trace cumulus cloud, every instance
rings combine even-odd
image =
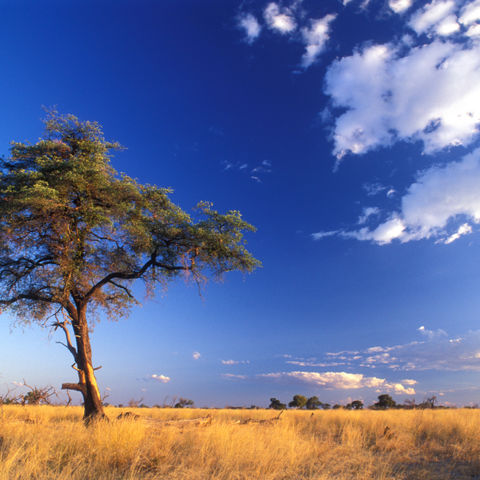
[[[293,32],[297,26],[292,10],[289,8],[281,8],[276,2],[272,2],[267,5],[264,11],[264,17],[267,24],[269,28],[280,33],[281,34],[285,34]]]
[[[192,358],[195,360],[196,360],[200,359],[201,355],[200,352],[196,351],[195,350],[192,354]]]
[[[261,31],[261,27],[255,16],[249,13],[246,13],[239,16],[238,21],[238,26],[245,31],[246,38],[247,43],[253,43],[259,36]]]
[[[472,226],[465,219],[476,224],[480,223],[480,161],[480,148],[466,155],[459,162],[452,162],[444,166],[434,166],[419,174],[416,181],[411,185],[406,193],[402,198],[400,211],[392,213],[385,221],[374,228],[370,229],[366,227],[353,231],[337,231],[336,234],[346,238],[355,238],[359,240],[368,240],[381,244],[387,244],[396,239],[402,242],[431,238],[437,238],[438,242],[449,244],[463,236],[473,233]],[[313,239],[320,239],[324,237],[326,232],[313,234]]]
[[[456,21],[456,17],[453,13],[455,6],[455,2],[452,0],[443,1],[435,0],[417,11],[411,18],[409,24],[412,29],[418,34],[422,34],[432,30],[437,34],[442,35],[448,35],[460,29]]]
[[[480,20],[480,0],[476,0],[465,5],[460,13],[459,22],[465,25],[469,25]]]
[[[337,117],[334,128],[334,153],[339,159],[347,153],[362,154],[375,148],[388,146],[399,140],[422,141],[424,153],[432,153],[449,146],[468,145],[477,137],[480,120],[480,45],[476,43],[462,44],[435,39],[430,43],[410,48],[406,51],[392,45],[370,45],[355,51],[352,55],[333,62],[326,74],[325,93],[330,96],[333,105],[345,110]]]
[[[152,374],[149,378],[152,380],[159,381],[157,382],[164,383],[168,383],[171,379],[171,378],[162,374]]]
[[[412,395],[416,393],[413,387],[406,387],[400,383],[392,383],[383,378],[365,376],[359,373],[337,372],[315,372],[295,371],[293,372],[281,372],[262,374],[257,376],[267,379],[288,380],[294,379],[295,380],[329,389],[353,389],[372,388],[378,391],[392,391],[396,393]]]
[[[322,18],[315,20],[311,20],[311,26],[308,28],[302,28],[302,35],[305,45],[305,52],[302,58],[301,63],[302,67],[307,68],[314,63],[322,52],[329,38],[330,24],[337,16],[333,14],[329,14]]]
[[[412,0],[389,0],[389,3],[388,1],[389,6],[394,12],[399,14],[402,13],[408,9],[409,9],[412,4]]]

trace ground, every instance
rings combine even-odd
[[[101,422],[87,428],[81,422],[82,412],[81,407],[43,406],[7,406],[0,407],[0,480],[68,480],[135,480],[139,479],[188,480],[334,480],[421,480],[468,480],[480,479],[480,410],[468,410],[314,411],[286,411],[277,419],[279,412],[269,410],[123,409],[107,407],[108,422]],[[118,415],[126,411],[134,413],[117,420]]]

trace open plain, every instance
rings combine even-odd
[[[480,478],[480,411],[472,409],[445,410],[327,411],[286,411],[277,419],[279,412],[268,410],[217,410],[156,408],[123,409],[107,407],[107,414],[111,420],[86,427],[82,424],[82,407],[4,405],[0,410],[0,480],[132,480],[137,479],[188,480],[280,480],[384,480],[388,479],[403,480],[463,480]],[[134,413],[121,419],[117,420],[118,415],[127,411]]]

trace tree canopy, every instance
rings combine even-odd
[[[101,312],[110,319],[117,319],[126,314],[137,301],[131,288],[133,280],[141,279],[149,293],[153,294],[158,285],[165,285],[181,273],[199,282],[210,276],[216,277],[233,270],[251,273],[260,263],[246,250],[243,233],[255,229],[233,210],[221,215],[207,202],[199,202],[192,217],[170,200],[171,190],[151,185],[143,185],[114,169],[110,162],[113,152],[121,148],[118,143],[105,140],[100,126],[97,122],[81,121],[72,115],[60,115],[52,110],[45,120],[45,137],[33,144],[12,142],[10,157],[0,159],[0,305],[14,314],[23,322],[36,321],[45,322],[55,317],[54,326],[64,329],[67,347],[74,357],[80,383],[67,385],[83,393],[86,404],[90,389],[99,391],[94,378],[88,332],[97,313]],[[76,346],[71,342],[70,326],[73,330]],[[90,413],[101,411],[97,404]]]

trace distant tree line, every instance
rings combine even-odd
[[[320,401],[318,396],[308,397],[296,393],[288,404],[282,402],[276,398],[270,398],[270,404],[268,408],[276,410],[283,410],[289,408],[311,410],[324,409],[322,410],[335,409],[360,410],[364,408],[363,400],[355,400],[344,405],[338,404],[333,405]],[[388,394],[381,394],[375,403],[367,407],[373,410],[400,409],[422,409],[447,408],[447,407],[437,405],[437,400],[436,396],[432,396],[419,403],[415,403],[415,399],[407,400],[402,404],[398,403]],[[476,407],[464,407],[467,408],[478,408]]]

